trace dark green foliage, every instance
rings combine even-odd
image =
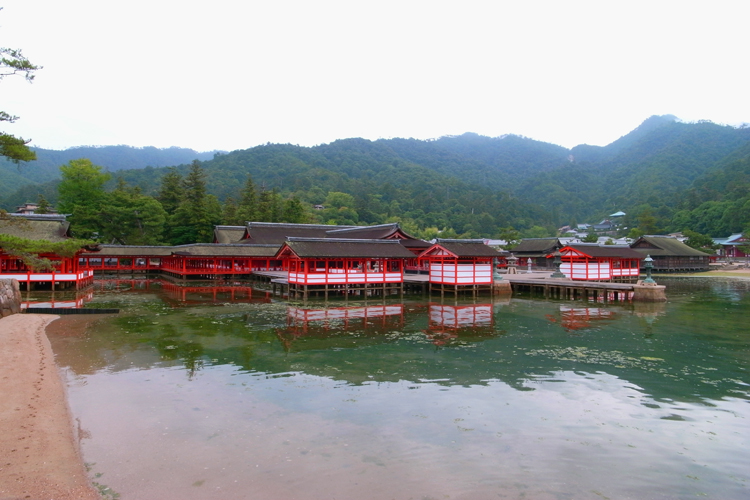
[[[52,242],[44,240],[31,240],[7,234],[0,234],[0,248],[6,253],[18,257],[32,270],[37,272],[52,271],[54,268],[55,262],[47,258],[40,256],[46,254],[52,254],[62,257],[72,257],[85,246],[95,243],[93,241],[76,239],[70,239],[60,242]]]
[[[99,234],[102,241],[131,245],[158,245],[163,242],[162,237],[167,215],[161,204],[152,197],[141,194],[139,188],[129,188],[121,182],[117,189],[106,195],[98,214],[98,222]]]
[[[175,147],[162,149],[152,147],[138,148],[123,145],[94,147],[90,146],[72,148],[60,151],[37,148],[29,149],[37,157],[33,163],[20,168],[10,161],[0,158],[0,205],[8,207],[28,200],[18,201],[14,193],[25,186],[36,186],[60,180],[59,166],[76,159],[88,158],[92,163],[105,166],[111,172],[140,168],[144,183],[140,187],[146,191],[157,185],[162,173],[150,167],[162,167],[189,164],[193,159],[210,160],[215,154],[209,152],[199,153],[189,149]]]
[[[685,229],[682,234],[688,238],[683,242],[687,245],[693,248],[709,253],[713,253],[712,251],[720,247],[720,245],[715,244],[711,237],[698,233],[689,229]]]
[[[581,241],[584,243],[595,243],[598,241],[598,237],[597,233],[593,230],[590,230],[587,234]]]
[[[39,214],[46,214],[50,213],[52,208],[46,198],[41,194],[39,194],[38,201],[38,206],[34,213]]]
[[[427,141],[396,139],[372,141],[354,138],[309,148],[282,144],[271,144],[220,155],[202,163],[206,211],[217,212],[209,193],[224,202],[222,223],[236,225],[252,220],[349,224],[377,224],[396,220],[422,237],[452,234],[464,237],[498,237],[506,227],[525,235],[552,236],[557,228],[572,221],[596,222],[619,210],[626,212],[620,234],[656,234],[688,228],[710,236],[725,236],[750,226],[750,129],[726,127],[706,122],[690,124],[676,122],[673,117],[652,117],[632,132],[605,147],[579,146],[570,150],[517,136],[491,138],[470,134]],[[157,196],[171,218],[165,240],[174,241],[169,229],[185,222],[187,206],[178,209],[185,194],[179,180],[188,176],[192,166],[183,164],[168,170],[153,168],[117,172],[129,185],[141,187],[143,194]],[[16,206],[48,190],[18,194]],[[0,170],[0,181],[13,178],[13,174]],[[232,197],[236,208],[225,201]],[[104,188],[114,189],[110,181]]]
[[[236,219],[238,224],[243,224],[249,221],[256,221],[258,216],[259,207],[258,206],[258,195],[254,184],[250,175],[248,175],[243,188],[240,194],[240,201],[237,207]]]
[[[207,194],[206,187],[206,175],[200,162],[196,160],[191,165],[190,169],[183,182],[182,188],[183,192],[182,200],[169,220],[170,236],[170,243],[175,245],[193,243],[204,243],[213,241],[213,227],[221,222],[221,208],[216,198]]]
[[[89,159],[78,159],[60,167],[62,179],[58,187],[59,196],[58,201],[59,213],[70,214],[71,230],[74,235],[84,238],[93,239],[98,238],[100,226],[99,214],[104,204],[106,195],[103,186],[110,179],[110,174],[102,172],[102,167],[94,165]]]

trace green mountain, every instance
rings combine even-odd
[[[95,147],[87,146],[72,148],[65,150],[50,150],[38,148],[30,148],[37,154],[37,160],[18,165],[0,157],[0,200],[26,185],[37,185],[60,179],[59,167],[74,159],[86,158],[112,172],[129,169],[141,169],[148,166],[160,167],[190,163],[194,158],[202,161],[213,158],[214,152],[199,153],[194,150],[174,147],[163,149],[152,147],[136,148],[122,145]],[[36,194],[31,199],[20,201],[36,201]]]
[[[5,193],[5,209],[35,198],[40,191],[54,204],[56,168],[73,158],[86,157],[147,194],[156,195],[166,166],[174,166],[185,176],[192,160],[199,158],[207,175],[207,191],[223,201],[230,197],[236,199],[249,174],[258,189],[277,192],[282,198],[296,197],[309,207],[324,204],[331,191],[353,196],[356,223],[378,223],[399,219],[420,228],[453,228],[457,234],[492,237],[504,228],[551,233],[556,227],[577,222],[595,222],[620,209],[628,214],[626,221],[630,227],[642,227],[663,231],[690,228],[708,235],[738,231],[750,225],[750,204],[745,207],[750,187],[750,128],[736,128],[707,122],[681,123],[672,116],[653,116],[625,136],[604,147],[580,145],[570,149],[514,135],[492,138],[470,133],[427,141],[411,139],[366,140],[360,138],[344,139],[313,147],[271,144],[225,153],[198,154],[190,150],[116,147],[98,148],[77,148],[63,152],[38,151],[39,163],[21,167],[0,165],[0,197]],[[322,221],[331,214],[309,212]]]

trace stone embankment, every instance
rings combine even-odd
[[[0,317],[4,317],[21,312],[21,295],[18,281],[13,279],[14,280],[0,280]]]

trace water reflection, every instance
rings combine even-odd
[[[691,498],[699,496],[727,499],[747,498],[750,460],[746,423],[750,416],[746,319],[750,311],[749,290],[720,282],[718,288],[676,286],[667,303],[651,304],[522,299],[448,302],[387,301],[290,304],[257,294],[216,295],[200,290],[182,295],[153,284],[148,289],[102,290],[93,301],[122,309],[120,316],[97,319],[84,333],[50,335],[57,360],[69,373],[71,406],[91,438],[83,441],[84,455],[104,474],[101,481],[129,498],[476,498]]]
[[[611,310],[597,307],[573,307],[565,305],[559,305],[559,314],[547,315],[547,318],[550,322],[560,324],[566,331],[570,332],[583,329],[590,328],[596,323],[607,320],[611,321],[616,318],[616,312]]]

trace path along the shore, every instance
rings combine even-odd
[[[67,401],[66,390],[44,328],[58,316],[31,314],[16,314],[0,319],[0,500],[20,499],[41,500],[94,500],[102,498],[91,485],[85,470]]]

